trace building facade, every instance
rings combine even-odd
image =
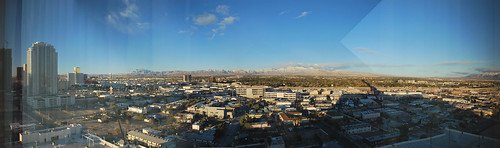
[[[81,136],[82,130],[82,125],[78,124],[70,124],[70,125],[53,128],[46,129],[33,131],[26,131],[20,134],[20,140],[23,144],[32,143],[42,143],[54,141],[61,139],[64,139],[72,137],[77,137]]]
[[[85,84],[85,80],[87,79],[87,75],[83,73],[80,72],[80,67],[74,67],[73,69],[73,73],[68,73],[68,79],[69,85],[76,85]]]
[[[213,117],[221,119],[229,119],[234,117],[234,108],[228,107],[219,107],[203,106],[199,107],[195,106],[190,106],[186,111],[193,113],[205,115],[209,117]]]
[[[35,42],[27,51],[27,67],[26,71],[27,75],[26,84],[27,90],[27,96],[53,96],[57,95],[58,91],[57,82],[58,84],[58,75],[57,66],[58,55],[54,46],[47,43],[41,42]]]
[[[11,49],[0,48],[0,147],[5,143],[11,142],[11,138],[9,134],[5,134],[9,132],[9,125],[12,121],[13,102],[12,85],[12,71],[11,73],[12,65],[12,53]]]
[[[264,96],[264,92],[266,91],[266,87],[243,87],[239,88],[236,88],[236,93],[241,96],[249,98],[260,98]]]
[[[33,97],[29,97],[27,100],[28,105],[34,109],[49,108],[59,107],[70,106],[75,104],[75,97],[73,96],[31,96]]]
[[[186,82],[191,82],[192,80],[192,76],[190,75],[183,75],[183,81]]]
[[[133,107],[131,106],[130,108],[129,106],[127,111],[130,112],[141,114],[146,114],[148,110],[147,109],[146,107]]]
[[[371,131],[371,125],[367,123],[353,123],[355,124],[346,125],[341,127],[344,132],[348,134],[355,134],[369,132]]]
[[[137,131],[129,131],[127,134],[127,139],[130,141],[135,141],[139,142],[140,145],[157,148],[165,148],[170,146],[174,146],[174,147],[176,146],[171,144],[174,142],[171,142],[159,137],[147,134]]]
[[[73,73],[68,73],[67,77],[68,79],[69,85],[76,85],[85,84],[86,76],[86,75],[80,72],[80,67],[74,67],[74,69]]]
[[[281,98],[293,100],[297,99],[297,93],[293,92],[265,92],[264,94],[264,98]]]

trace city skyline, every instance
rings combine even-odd
[[[410,2],[388,1],[339,1],[316,3],[307,3],[302,1],[292,4],[275,1],[266,6],[258,5],[245,5],[249,2],[217,1],[200,4],[189,1],[140,1],[126,0],[108,1],[103,5],[97,5],[98,1],[25,1],[22,5],[23,10],[22,21],[35,23],[22,23],[22,48],[12,52],[17,63],[25,63],[25,51],[33,42],[44,41],[54,45],[59,54],[59,74],[69,73],[75,65],[83,68],[85,73],[95,74],[118,73],[126,73],[139,68],[151,69],[155,71],[223,69],[228,70],[258,70],[293,65],[401,76],[436,77],[460,77],[486,70],[499,70],[499,62],[494,55],[499,55],[498,44],[494,40],[498,34],[497,23],[494,18],[498,10],[494,10],[493,1],[478,3],[464,1],[439,3],[427,1],[414,5]],[[6,38],[11,43],[15,43],[14,38]]]
[[[144,147],[164,148],[179,147],[269,147],[275,148],[298,147],[381,147],[388,148],[413,147],[498,147],[500,140],[500,44],[500,6],[500,0],[319,0],[315,1],[263,0],[234,1],[230,0],[0,0],[0,114],[0,147],[109,147],[113,148]]]

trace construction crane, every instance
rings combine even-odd
[[[128,143],[124,130],[123,132],[123,129],[121,125],[120,119],[118,119],[119,128],[122,135],[122,140],[124,140],[124,145],[125,147],[129,144]]]
[[[378,95],[382,92],[380,91],[375,87],[369,83],[365,80],[362,80],[362,82],[369,86],[371,90],[370,93],[371,94]]]

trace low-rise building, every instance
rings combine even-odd
[[[356,124],[352,124],[346,125],[341,127],[344,132],[348,134],[355,134],[369,132],[371,131],[371,125],[367,123],[354,123]]]
[[[454,102],[458,103],[462,103],[467,104],[471,102],[469,100],[461,99],[447,98],[443,98],[442,101],[453,103],[456,103]]]
[[[240,88],[236,88],[236,93],[241,96],[249,98],[260,98],[264,96],[264,92],[265,92],[267,88],[265,87],[242,87]]]
[[[146,134],[152,135],[156,135],[157,136],[161,134],[161,131],[155,130],[151,128],[145,128],[141,130],[143,131],[142,132]]]
[[[67,106],[74,105],[75,103],[75,97],[73,96],[35,96],[31,97],[28,97],[27,101],[29,106],[30,106],[34,109],[49,108]]]
[[[234,108],[228,107],[220,107],[202,106],[192,106],[194,107],[189,107],[186,111],[193,113],[205,115],[211,117],[215,117],[220,119],[233,118],[234,112]]]
[[[147,108],[143,107],[128,107],[128,110],[126,111],[142,114],[146,114],[147,112]]]
[[[203,122],[198,121],[198,122],[193,123],[192,126],[192,130],[197,130],[200,131],[198,130],[203,130]]]
[[[295,126],[299,126],[304,123],[308,123],[309,121],[308,119],[301,116],[288,115],[288,114],[281,112],[278,114],[280,121],[281,121],[286,124],[291,124]]]
[[[23,131],[25,132],[19,134],[20,138],[20,142],[25,143],[34,143],[34,142],[38,143],[42,143],[54,141],[61,139],[64,139],[72,137],[79,137],[81,134],[82,130],[82,126],[79,124],[70,124],[70,125],[53,128],[31,131]]]
[[[473,109],[473,111],[476,115],[483,116],[492,116],[494,114],[494,110],[489,108],[476,108],[478,109]]]
[[[207,116],[211,117],[215,117],[221,119],[229,118],[233,118],[234,110],[233,108],[225,107],[205,107],[205,112]]]
[[[161,148],[166,148],[167,146],[172,144],[168,144],[174,141],[168,141],[162,138],[155,136],[147,134],[137,131],[129,131],[127,134],[127,139],[130,141],[136,141],[141,145],[150,147]]]
[[[264,94],[264,98],[281,98],[293,100],[297,99],[297,93],[293,92],[265,92]]]
[[[361,111],[353,113],[353,115],[357,117],[361,117],[363,119],[374,119],[380,117],[380,113],[378,112],[376,112],[371,110],[367,110],[365,111]]]
[[[292,104],[292,102],[290,101],[278,101],[274,103],[277,105],[276,106],[280,107],[281,108],[286,108],[291,106]]]
[[[336,112],[328,112],[324,115],[330,119],[334,120],[343,119],[344,117],[344,115],[340,113]]]
[[[264,122],[257,122],[249,123],[249,128],[260,129],[258,128],[262,129],[266,128],[270,128],[271,126],[268,122],[262,121]]]

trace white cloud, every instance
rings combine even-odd
[[[215,9],[215,13],[205,13],[201,15],[197,16],[193,18],[189,18],[193,21],[193,24],[202,26],[206,26],[210,28],[211,34],[211,38],[213,38],[218,35],[224,35],[224,32],[227,26],[231,25],[235,23],[239,20],[239,19],[240,18],[230,14],[230,7],[226,5],[218,5]],[[193,34],[192,31],[184,30],[179,31],[180,34]],[[217,19],[221,17],[220,21]]]
[[[360,47],[361,48],[354,48],[353,50],[356,52],[368,55],[381,55],[383,54],[379,51],[373,50],[368,48],[364,48]]]
[[[231,25],[232,24],[239,19],[238,17],[230,16],[229,17],[225,17],[219,24],[220,25],[225,25],[223,26],[227,25]]]
[[[214,38],[217,34],[221,35],[225,34],[221,31],[223,31],[227,28],[225,27],[234,23],[238,20],[239,20],[239,18],[234,16],[230,16],[226,17],[221,21],[218,24],[218,28],[211,29],[213,33],[211,38]]]
[[[129,0],[123,0],[123,2],[124,2],[126,6],[124,10],[120,12],[120,15],[124,17],[132,18],[137,19],[135,18],[139,18],[138,11],[139,9],[135,3],[136,2],[132,2]]]
[[[225,5],[218,5],[216,8],[216,12],[220,14],[227,15],[228,15],[230,10],[229,11],[229,6]]]
[[[105,18],[108,24],[109,24],[116,29],[123,32],[128,33],[132,33],[146,29],[148,29],[150,25],[150,23],[145,21],[142,21],[140,17],[139,7],[136,5],[135,1],[131,0],[123,0],[122,2],[124,3],[125,7],[120,11],[111,11],[107,14]]]
[[[479,63],[481,62],[473,61],[464,60],[462,61],[447,61],[435,64],[435,65],[442,66],[457,66],[470,65]]]
[[[281,15],[280,16],[288,13],[288,11],[282,11],[277,15]]]
[[[295,19],[301,18],[307,16],[312,12],[310,11],[305,11],[303,12],[298,16],[294,18],[297,18]]]
[[[191,26],[189,29],[181,30],[178,31],[179,34],[185,34],[190,35],[190,36],[194,34],[198,28],[194,26]]]
[[[207,14],[203,14],[198,16],[193,19],[193,22],[197,25],[209,25],[214,23],[218,20],[217,19],[216,15],[209,13],[205,13]]]

